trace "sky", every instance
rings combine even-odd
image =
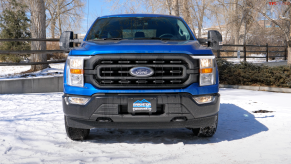
[[[100,16],[116,14],[121,14],[120,11],[113,11],[112,8],[112,3],[110,3],[106,0],[86,0],[86,4],[84,10],[84,18],[82,22],[82,27],[80,31],[74,31],[74,33],[79,34],[85,34],[88,30],[94,21]],[[210,27],[211,25],[210,21],[206,18],[205,17],[206,21],[205,27]],[[119,3],[122,3],[126,1],[127,0],[119,0]],[[89,13],[88,10],[88,8],[89,9]],[[88,20],[87,18],[88,16]],[[89,5],[89,8],[88,7]]]
[[[80,33],[85,34],[92,24],[97,18],[97,17],[106,15],[117,14],[117,13],[111,10],[111,3],[108,3],[107,0],[87,0],[85,9],[84,10],[84,18],[82,22],[82,27],[81,31],[77,32]],[[120,2],[123,2],[125,0],[120,0]],[[89,7],[88,9],[88,5],[89,3]],[[89,8],[89,13],[88,11]],[[88,20],[87,18],[88,16]]]

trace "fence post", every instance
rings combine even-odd
[[[286,42],[285,55],[284,60],[287,60],[288,50],[288,46]]]
[[[74,34],[73,39],[78,39],[78,34]],[[76,43],[74,43],[74,47],[77,47],[79,45]]]
[[[246,62],[246,44],[244,44],[244,62]]]
[[[266,58],[266,62],[268,62],[269,52],[268,42],[266,45],[267,51]]]
[[[220,50],[217,50],[217,58],[220,58]]]

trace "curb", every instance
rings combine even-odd
[[[17,79],[1,80],[0,83],[0,94],[10,94],[29,93],[37,93],[56,92],[63,92],[63,77],[61,76],[59,77],[53,77],[37,78],[21,79]]]
[[[219,84],[219,87],[222,88],[226,88],[241,89],[252,90],[257,91],[261,91],[276,92],[287,93],[291,93],[291,88],[281,88],[273,87],[257,86],[245,86],[235,85],[231,85]]]
[[[31,93],[36,93],[57,92],[63,92],[63,77],[61,76],[59,77],[53,77],[39,78],[19,79],[14,79],[4,80],[0,81],[0,94],[10,94]],[[291,88],[278,88],[274,87],[256,86],[250,86],[230,85],[220,84],[219,87],[222,88],[244,89],[248,90],[261,91],[276,92],[287,93],[291,93]]]

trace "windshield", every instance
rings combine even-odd
[[[105,18],[98,19],[92,27],[87,37],[87,40],[94,40],[127,39],[132,39],[139,40],[150,39],[173,40],[194,40],[193,37],[188,29],[185,25],[180,19],[168,17],[111,17]]]

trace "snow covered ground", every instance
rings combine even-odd
[[[247,58],[247,60],[246,58],[247,62],[254,63],[266,63],[266,58]],[[244,58],[242,57],[238,58],[224,58],[228,61],[235,63],[239,63],[244,61]],[[284,60],[284,57],[275,57],[275,59],[273,60],[269,60],[267,61],[271,63],[278,62],[283,62],[287,60]],[[252,54],[249,56],[256,57],[266,57],[266,54]],[[242,53],[241,54],[242,56]]]
[[[31,68],[30,64],[29,66],[0,66],[0,80],[2,80],[14,78],[32,78],[36,77],[37,78],[41,77],[56,76],[63,76],[64,63],[57,63],[55,64],[50,64],[50,66],[51,68],[44,69],[44,70],[31,73],[22,74],[24,73],[21,73],[27,71]]]
[[[31,94],[20,94],[0,95],[0,163],[99,163],[200,163],[291,163],[291,108],[290,106],[291,94],[256,91],[229,89],[221,89],[221,106],[219,114],[219,123],[217,133],[211,138],[203,138],[193,137],[191,130],[186,129],[134,130],[102,129],[92,129],[89,139],[83,142],[75,142],[66,137],[63,118],[61,98],[62,93]],[[272,113],[251,113],[257,110],[262,110],[275,111]]]

